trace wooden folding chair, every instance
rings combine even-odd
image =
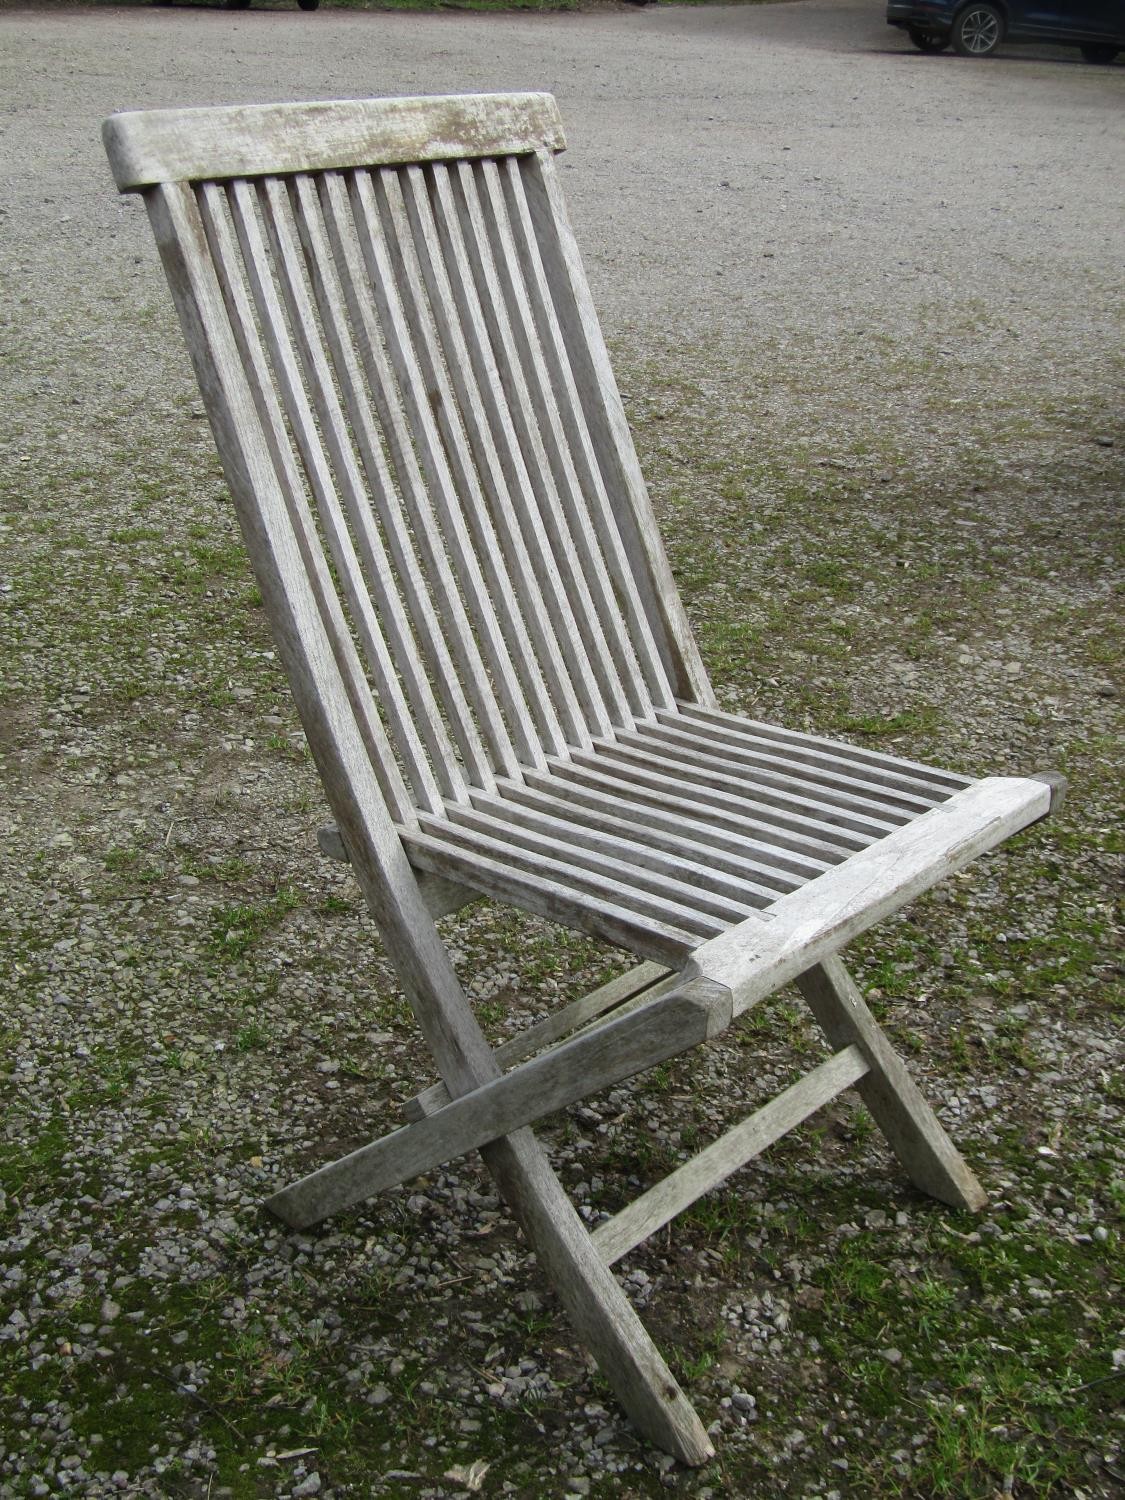
[[[717,708],[666,562],[558,186],[553,158],[564,144],[554,99],[528,94],[291,104],[114,115],[103,130],[118,188],[143,193],[281,657],[337,824],[321,841],[350,861],[443,1080],[417,1096],[405,1126],[275,1194],[269,1207],[297,1227],[478,1148],[585,1341],[639,1430],[687,1464],[712,1454],[705,1430],[608,1268],[703,1193],[844,1089],[855,1086],[915,1185],[947,1203],[977,1209],[985,1197],[864,1004],[837,954],[856,934],[1049,810],[1058,785],[1049,777],[976,779],[726,714]],[[702,1042],[788,980],[794,979],[835,1052],[822,1065],[589,1234],[528,1126],[543,1117]],[[481,894],[596,935],[644,960],[628,976],[576,1001],[495,1052],[484,1041],[434,919]]]

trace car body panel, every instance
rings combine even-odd
[[[1125,48],[1125,0],[1025,0],[994,0],[1005,17],[1004,41],[1045,42],[1067,45],[1080,45],[1084,43],[1105,43]],[[955,19],[968,0],[889,0],[887,7],[887,24],[909,30],[918,29],[947,35],[951,33]]]

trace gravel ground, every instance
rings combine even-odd
[[[802,4],[516,16],[123,8],[0,11],[4,149],[0,496],[4,507],[0,1041],[7,1111],[0,1141],[0,1495],[891,1495],[1122,1494],[1120,1269],[1120,657],[1123,70],[1029,48],[982,65],[916,55],[870,3]],[[141,208],[115,196],[97,139],[99,120],[120,107],[530,87],[556,92],[570,133],[564,182],[675,566],[724,702],[974,771],[1063,766],[1073,786],[1065,813],[857,947],[855,967],[991,1193],[980,1221],[953,1214],[911,1193],[858,1108],[843,1100],[625,1263],[623,1278],[717,1436],[717,1463],[689,1475],[639,1448],[539,1282],[474,1158],[305,1236],[283,1234],[256,1209],[270,1187],[382,1129],[425,1069],[404,1005],[345,873],[314,855],[322,808],[257,606]],[[547,1135],[565,1180],[593,1219],[790,1077],[816,1043],[789,995],[733,1038],[553,1123]],[[474,908],[445,927],[482,1019],[497,1038],[621,965],[620,956],[531,920]]]

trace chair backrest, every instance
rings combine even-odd
[[[523,94],[151,112],[113,116],[104,133],[119,189],[144,193],[275,635],[326,786],[354,780],[360,746],[396,825],[556,756],[685,699],[710,702],[710,691],[668,570],[555,176],[553,156],[565,144],[551,95]]]

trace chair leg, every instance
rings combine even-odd
[[[858,1043],[870,1063],[870,1072],[856,1084],[859,1094],[912,1181],[924,1192],[952,1206],[977,1211],[988,1202],[980,1184],[947,1135],[865,1003],[841,959],[833,957],[803,973],[795,982],[834,1049]]]
[[[555,1288],[582,1342],[590,1350],[628,1416],[644,1437],[685,1464],[701,1465],[715,1452],[698,1417],[588,1233],[530,1128],[525,1126],[480,1148],[486,1165],[520,1223],[549,1283]],[[367,1180],[360,1191],[349,1191],[349,1163],[361,1152],[325,1168],[271,1198],[266,1205],[288,1223],[304,1226],[372,1190]],[[466,1083],[493,1083],[486,1061],[466,1061]],[[431,1116],[409,1130],[425,1129],[441,1116]]]
[[[547,1278],[560,1297],[581,1340],[590,1350],[625,1411],[644,1437],[685,1464],[698,1467],[715,1454],[701,1422],[593,1242],[531,1130],[527,1127],[483,1148],[484,1161],[526,1233]]]

